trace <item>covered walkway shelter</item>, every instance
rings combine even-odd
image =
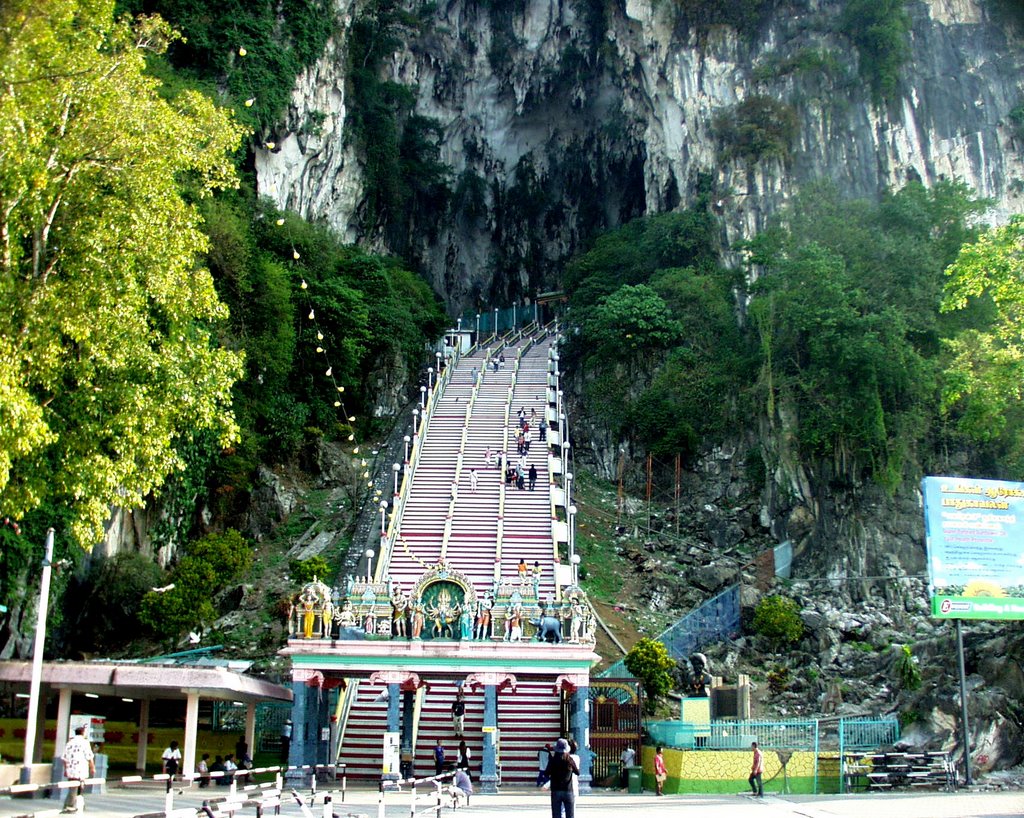
[[[148,742],[150,703],[159,700],[178,700],[185,703],[185,733],[182,770],[195,770],[199,706],[200,699],[241,702],[246,705],[245,739],[252,748],[254,738],[256,705],[264,701],[292,702],[293,694],[290,688],[255,678],[223,666],[212,666],[119,662],[43,662],[39,714],[33,762],[40,763],[46,700],[55,692],[59,695],[54,757],[59,759],[69,735],[72,694],[81,694],[135,700],[139,705],[139,724],[137,750],[137,768],[144,769]],[[28,661],[0,661],[0,688],[15,694],[29,692],[32,674],[32,663]],[[45,769],[44,781],[49,781],[50,763],[42,763]]]

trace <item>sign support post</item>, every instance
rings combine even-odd
[[[973,784],[970,763],[970,734],[969,730],[967,696],[962,630],[962,619],[955,619],[956,627],[956,637],[959,674],[959,683],[961,706],[961,716],[962,738],[964,750],[963,754],[965,771],[965,785],[969,786]]]

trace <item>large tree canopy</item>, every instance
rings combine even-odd
[[[985,440],[997,436],[1006,424],[1008,410],[1019,405],[1024,392],[1024,233],[1024,217],[1015,215],[1007,225],[991,230],[961,249],[956,261],[947,269],[948,279],[943,310],[948,312],[966,309],[975,302],[983,302],[994,308],[993,320],[983,328],[968,328],[946,343],[953,356],[943,396],[945,408],[959,412],[960,426],[975,439]]]
[[[146,50],[161,49],[174,36],[160,20],[114,21],[114,0],[6,0],[0,7],[0,305],[0,513],[17,518],[46,501],[65,502],[72,508],[72,532],[83,546],[95,542],[112,504],[135,506],[181,464],[174,445],[199,430],[212,430],[225,442],[235,434],[229,392],[241,369],[240,356],[214,345],[210,326],[226,316],[207,271],[196,263],[207,246],[192,199],[235,182],[231,153],[244,135],[229,114],[196,93],[182,93],[172,104],[160,99],[157,82],[144,74]]]

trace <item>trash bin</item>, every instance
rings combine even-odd
[[[640,766],[631,766],[627,768],[628,772],[628,792],[631,794],[640,794],[642,791],[642,771],[644,769]]]
[[[616,788],[620,786],[620,762],[610,762],[608,766],[607,786]]]

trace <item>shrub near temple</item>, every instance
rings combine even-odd
[[[763,598],[756,608],[753,621],[753,629],[756,634],[767,639],[773,648],[777,650],[798,641],[803,636],[803,625],[799,614],[800,608],[796,601],[787,597],[774,595]]]

